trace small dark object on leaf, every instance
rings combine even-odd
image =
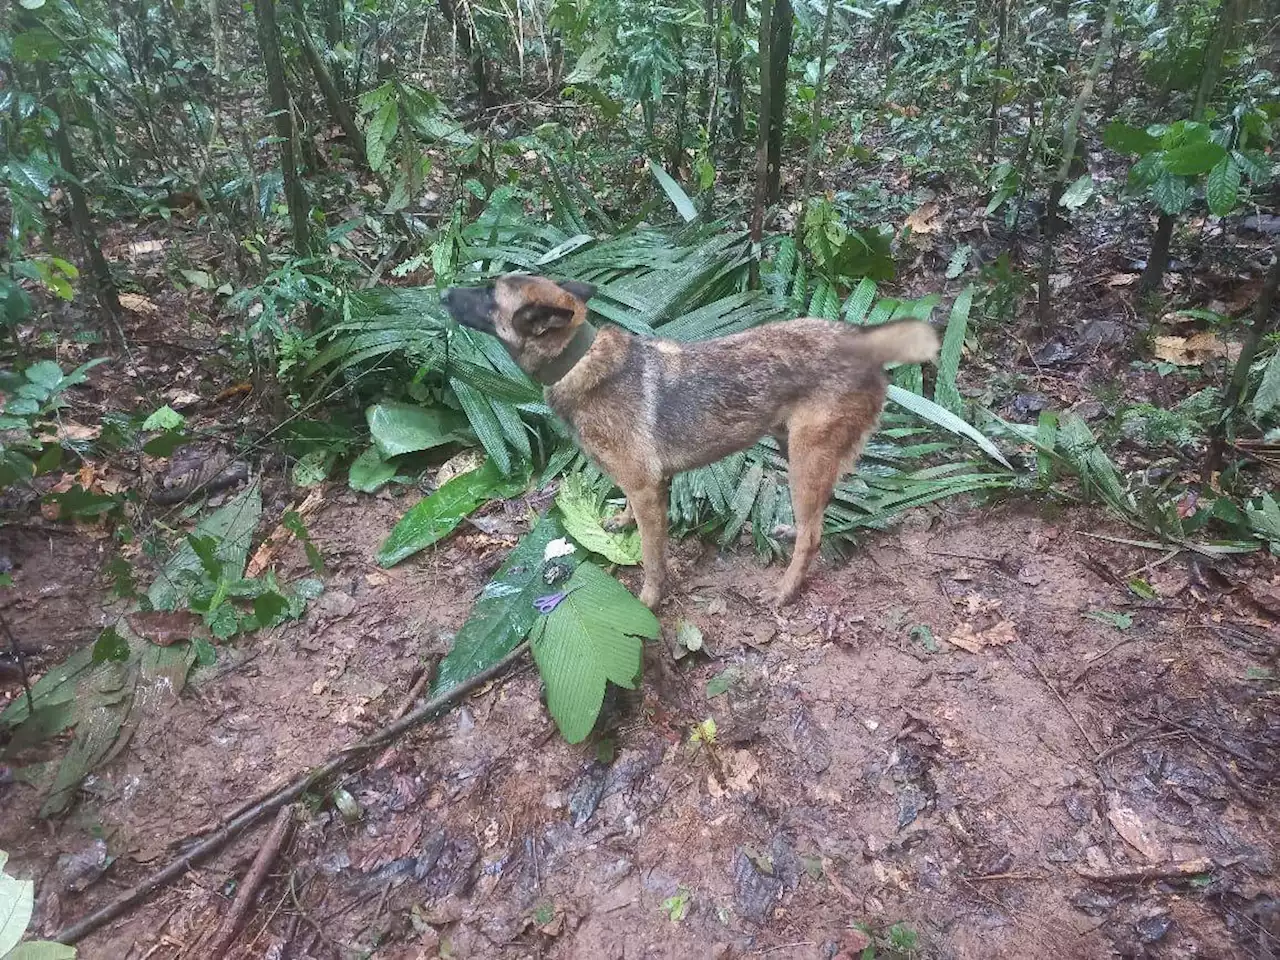
[[[550,586],[554,586],[569,579],[577,565],[558,558],[547,563],[543,571],[543,581]]]

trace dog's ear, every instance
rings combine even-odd
[[[551,330],[565,327],[572,321],[575,312],[571,309],[541,302],[533,302],[520,306],[512,316],[512,325],[518,334],[525,337],[541,335]]]
[[[585,304],[593,297],[596,291],[595,285],[588,283],[579,281],[569,280],[558,284],[561,288],[583,302]]]

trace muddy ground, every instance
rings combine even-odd
[[[1162,599],[1138,602],[1123,586],[1125,576],[1164,557],[1087,535],[1124,532],[1084,509],[1049,519],[1023,506],[918,511],[905,525],[870,539],[850,562],[823,565],[799,605],[775,616],[758,599],[779,573],[743,549],[721,553],[688,540],[677,549],[682,588],[662,614],[667,635],[681,616],[701,626],[713,656],[675,662],[664,643],[650,649],[641,695],[616,697],[594,742],[566,746],[541,705],[538,676],[529,668],[485,689],[342,783],[360,809],[351,820],[315,798],[267,880],[234,958],[546,958],[859,957],[871,929],[881,955],[941,958],[1274,957],[1280,952],[1279,707],[1276,684],[1277,627],[1266,611],[1280,585],[1280,567],[1270,558],[1215,564],[1179,556],[1143,571]],[[328,563],[327,590],[302,622],[242,641],[196,675],[180,700],[148,717],[123,756],[91,780],[65,821],[39,822],[37,792],[19,782],[0,786],[0,845],[19,874],[37,879],[39,929],[47,934],[112,898],[173,855],[171,844],[388,720],[424,663],[444,652],[476,594],[523,528],[519,509],[464,531],[433,552],[384,572],[370,558],[407,502],[334,492],[310,528]],[[267,831],[266,825],[79,946],[85,960],[198,958]],[[48,534],[10,544],[28,552],[9,617],[38,644],[44,606],[35,592]],[[90,634],[103,616],[72,589],[44,625],[65,634],[76,617]],[[718,726],[713,744],[690,743],[692,727],[711,716]],[[105,872],[77,867],[101,842],[111,860]],[[300,555],[285,558],[285,573],[303,574]],[[1169,867],[1204,858],[1182,876]],[[1107,613],[1133,617],[1124,630]]]

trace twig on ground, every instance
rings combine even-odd
[[[1207,873],[1219,864],[1209,858],[1196,858],[1191,860],[1152,865],[1148,867],[1111,871],[1094,871],[1076,867],[1075,872],[1084,879],[1109,883],[1142,882],[1164,879],[1183,879]]]
[[[1044,881],[1051,878],[1046,875],[1040,874],[1009,872],[1004,872],[985,875],[969,876],[964,878],[971,882],[998,881],[1014,881],[1023,880]]]
[[[414,709],[403,717],[361,741],[340,750],[319,766],[300,775],[228,820],[205,839],[182,854],[167,866],[155,872],[94,913],[57,932],[53,939],[64,944],[72,945],[148,898],[152,893],[181,876],[194,864],[217,852],[246,829],[299,797],[315,785],[335,775],[358,767],[375,751],[459,701],[472,692],[503,674],[529,651],[529,644],[526,640],[496,664]]]
[[[1069,690],[1074,688],[1080,681],[1097,663],[1125,645],[1139,638],[1135,636],[1126,636],[1102,652],[1086,660],[1084,664],[1071,679],[1067,685]]]
[[[1097,754],[1094,759],[1094,764],[1099,765],[1117,754],[1142,741],[1161,729],[1162,724],[1153,724],[1144,728],[1117,744]]]
[[[239,934],[262,886],[284,843],[293,820],[295,809],[291,804],[280,808],[270,831],[242,882],[238,885],[235,898],[212,940],[207,954],[215,960],[220,960],[228,951]]]
[[[1044,672],[1034,658],[1029,657],[1030,662],[1043,683],[1054,695],[1068,716],[1081,734],[1092,753],[1096,756],[1100,752],[1089,734],[1075,715],[1060,692]]]

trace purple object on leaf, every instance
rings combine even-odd
[[[568,595],[571,591],[565,590],[536,598],[533,602],[534,607],[543,615],[550,614]]]

